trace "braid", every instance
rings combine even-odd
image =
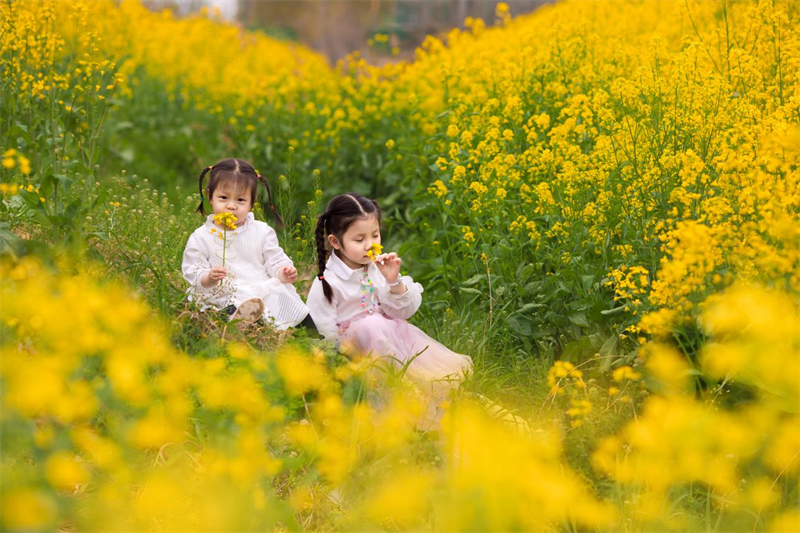
[[[284,226],[284,223],[278,212],[274,206],[273,201],[271,195],[271,190],[267,180],[259,174],[256,174],[259,181],[263,183],[266,188],[268,196],[269,206],[272,213],[274,217],[278,227]]]
[[[204,178],[206,174],[214,167],[208,166],[203,169],[199,177],[199,191],[201,198],[200,203],[198,207],[197,212],[205,216],[204,204],[203,183]]]
[[[333,294],[331,285],[324,279],[324,274],[326,267],[327,252],[325,247],[326,225],[330,213],[326,212],[319,215],[315,231],[315,238],[317,250],[317,255],[318,271],[317,278],[321,281],[326,300],[331,303]]]

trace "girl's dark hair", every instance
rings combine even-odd
[[[376,202],[357,193],[352,192],[334,197],[329,203],[325,212],[319,215],[315,232],[315,238],[317,251],[318,269],[317,277],[322,283],[324,294],[328,302],[332,301],[332,289],[330,285],[324,278],[327,256],[326,242],[328,234],[333,234],[341,243],[343,235],[351,224],[359,219],[375,215],[379,224],[381,220],[381,209]]]
[[[205,175],[210,172],[207,188],[209,201],[213,195],[215,190],[221,183],[225,183],[237,190],[250,190],[251,204],[255,205],[257,197],[257,190],[259,181],[264,184],[268,194],[269,207],[278,225],[282,227],[283,221],[274,206],[268,181],[257,172],[252,165],[242,159],[228,158],[220,161],[214,165],[204,168],[199,177],[199,189],[201,200],[197,211],[203,215],[206,215],[204,207],[204,192],[203,183]]]

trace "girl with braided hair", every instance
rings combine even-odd
[[[315,235],[319,271],[306,300],[310,314],[320,333],[328,340],[353,346],[362,353],[387,359],[398,366],[406,368],[405,375],[420,388],[424,397],[429,398],[427,411],[418,423],[424,429],[431,429],[438,424],[441,404],[449,390],[459,383],[472,368],[471,358],[450,350],[407,321],[419,309],[423,287],[409,277],[400,275],[401,260],[396,253],[379,254],[381,235],[380,231],[381,211],[376,202],[356,193],[349,193],[334,197],[323,214],[319,215]],[[327,244],[333,250],[328,258]]]
[[[256,220],[251,210],[256,200],[259,182],[266,188],[271,210],[277,224],[283,224],[273,205],[269,184],[249,163],[240,159],[225,159],[201,172],[199,182],[201,201],[197,211],[204,216],[204,192],[208,198],[214,214],[208,216],[204,224],[189,237],[183,256],[182,272],[189,285],[190,297],[203,308],[213,307],[227,311],[231,318],[250,323],[262,318],[273,322],[278,330],[302,324],[313,327],[308,316],[308,310],[292,284],[297,280],[297,271],[292,261],[280,247],[276,233],[268,224]],[[205,190],[202,184],[207,173],[210,177]],[[224,213],[230,213],[234,217],[220,217]]]

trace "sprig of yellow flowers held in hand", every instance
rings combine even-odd
[[[382,245],[375,243],[373,243],[368,251],[366,255],[374,262],[383,249]]]
[[[212,227],[211,234],[217,234],[219,238],[223,240],[222,268],[225,266],[225,253],[227,246],[227,230],[236,230],[236,222],[238,218],[230,212],[224,212],[213,215],[214,222],[223,228],[222,231]]]

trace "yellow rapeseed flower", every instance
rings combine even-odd
[[[380,255],[383,248],[382,244],[373,243],[370,248],[367,252],[367,256],[374,262],[379,254]]]
[[[238,221],[238,218],[230,212],[222,212],[224,213],[215,214],[212,219],[219,225],[228,230],[235,230],[237,227],[235,223]]]
[[[56,526],[55,522],[58,515],[58,507],[53,497],[44,490],[25,487],[12,490],[3,493],[3,513],[0,519],[3,529],[18,531],[27,531],[51,529]]]
[[[49,456],[46,462],[45,469],[47,479],[52,486],[58,489],[71,491],[75,490],[76,486],[87,482],[89,478],[88,473],[75,455],[65,451],[60,451]]]
[[[18,159],[20,166],[20,172],[24,175],[29,175],[32,170],[30,160],[24,156],[20,155]]]
[[[325,368],[320,362],[303,354],[296,350],[288,349],[280,353],[276,359],[277,369],[284,382],[285,390],[294,395],[299,395],[314,390],[324,390],[332,385]]]
[[[437,180],[427,189],[429,193],[437,197],[437,198],[441,198],[447,194],[448,190],[444,183],[440,180]]]

